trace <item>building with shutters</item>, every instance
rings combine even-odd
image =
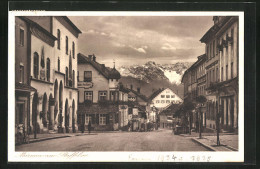
[[[78,99],[77,84],[75,78],[75,72],[77,69],[77,57],[74,56],[77,51],[77,42],[80,31],[70,20],[67,16],[24,16],[15,18],[27,24],[24,34],[27,42],[27,56],[29,56],[29,62],[28,66],[29,76],[28,76],[30,85],[36,90],[30,93],[29,115],[30,119],[29,126],[31,132],[36,130],[39,133],[46,132],[76,132],[77,128],[76,118],[77,108],[77,97]]]
[[[78,55],[78,74],[77,72],[78,80],[79,101],[78,104],[78,122],[81,127],[87,128],[88,123],[91,123],[91,126],[96,130],[116,130],[120,127],[125,124],[124,120],[120,120],[126,117],[124,112],[127,110],[127,107],[119,101],[127,101],[127,92],[123,92],[122,90],[119,90],[119,80],[121,77],[120,73],[114,68],[107,67],[103,64],[98,63],[94,54],[86,56],[80,53]],[[123,121],[121,124],[119,120]]]

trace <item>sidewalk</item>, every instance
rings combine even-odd
[[[84,133],[78,132],[76,133],[54,133],[38,134],[37,133],[36,138],[35,140],[34,135],[29,135],[30,139],[30,143],[38,142],[47,140],[56,139],[70,137],[78,136],[87,135],[96,135],[98,134],[91,132],[93,133],[89,134],[86,132]]]
[[[198,143],[210,150],[213,151],[238,151],[238,135],[231,133],[220,133],[219,138],[220,136],[220,146],[216,146],[217,144],[217,138],[216,133],[202,133],[202,139],[199,139],[199,133],[192,132],[191,135],[187,134],[180,134],[181,136],[186,137],[190,137],[193,141]]]

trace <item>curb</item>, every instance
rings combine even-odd
[[[30,138],[29,144],[32,143],[44,141],[49,140],[63,138],[70,137],[72,136],[67,135],[65,136],[61,136],[53,137],[49,137],[40,139],[32,140]]]
[[[195,138],[191,138],[192,141],[197,143],[209,150],[212,151],[218,151],[212,147],[202,143]]]

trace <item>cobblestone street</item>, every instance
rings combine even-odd
[[[94,133],[90,135],[86,134],[82,135],[79,134],[64,138],[55,139],[39,142],[21,145],[16,147],[16,151],[208,151],[207,149],[200,145],[192,141],[191,138],[182,136],[174,135],[171,130],[157,130],[159,131],[145,132],[125,132],[103,133]]]

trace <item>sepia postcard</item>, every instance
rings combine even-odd
[[[8,162],[15,162],[199,162],[244,162],[244,12],[238,12],[134,12],[46,11],[9,11],[8,66]]]

